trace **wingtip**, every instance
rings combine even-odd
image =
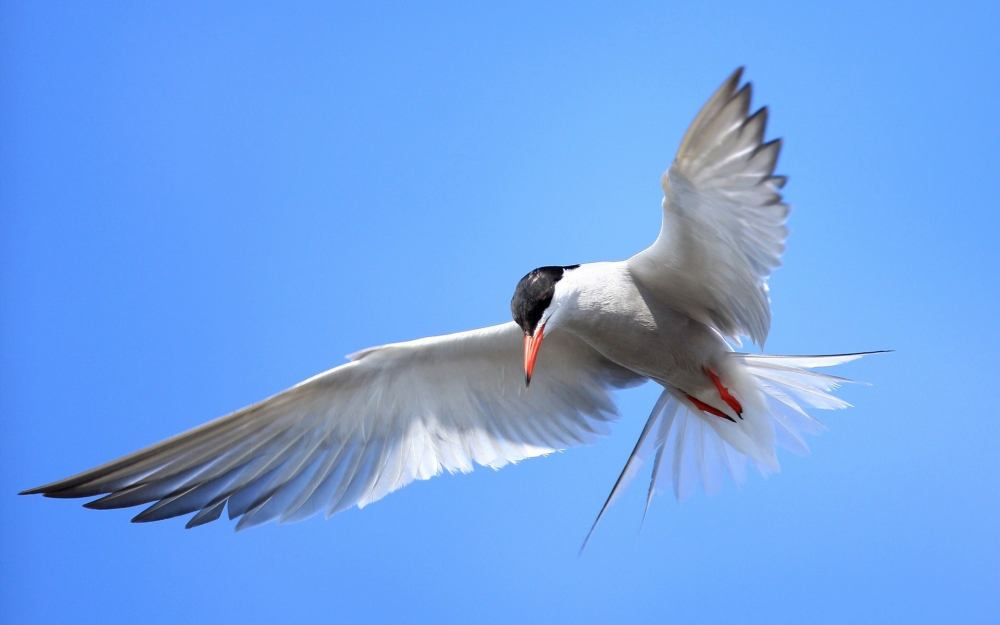
[[[59,498],[63,499],[68,498],[75,498],[77,495],[67,494],[65,491],[61,489],[52,488],[53,484],[47,484],[41,486],[21,491],[17,493],[19,496],[26,495],[41,495],[47,498]]]
[[[59,482],[54,482],[20,491],[17,495],[34,495],[39,494],[47,497],[51,496],[59,490],[53,487],[58,486]]]
[[[729,95],[726,98],[727,100],[735,95],[739,91],[741,90],[740,84],[742,80],[744,70],[744,66],[740,66],[730,74],[717,91],[717,93],[725,93]],[[751,87],[749,81],[743,85],[742,89],[750,89]]]

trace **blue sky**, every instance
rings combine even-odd
[[[127,622],[578,622],[996,622],[1000,617],[1000,565],[996,343],[1000,259],[995,185],[1000,141],[1000,5],[993,3],[912,4],[905,12],[888,3],[661,3],[473,6],[440,4],[104,4],[6,2],[0,8],[0,619],[3,623]],[[755,104],[771,106],[769,136],[786,138],[778,172],[788,175],[791,236],[784,266],[773,276],[770,353],[819,353],[895,348],[896,353],[845,366],[840,373],[873,383],[842,391],[856,409],[821,415],[830,431],[811,439],[811,458],[782,454],[783,473],[683,503],[658,496],[640,532],[644,488],[634,488],[611,509],[581,559],[576,550],[635,442],[656,392],[652,385],[620,394],[621,421],[601,444],[505,468],[418,482],[361,511],[234,534],[226,521],[185,532],[182,521],[132,526],[132,511],[93,512],[72,502],[14,496],[15,492],[98,464],[272,394],[367,346],[503,322],[516,280],[535,266],[626,258],[651,243],[659,227],[659,179],[688,123],[711,92],[740,64],[754,85]]]

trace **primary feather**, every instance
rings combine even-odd
[[[104,510],[153,503],[133,520],[141,523],[197,512],[190,525],[217,519],[228,502],[229,518],[240,517],[237,530],[273,520],[296,521],[325,510],[328,516],[355,505],[362,507],[417,479],[427,479],[442,472],[468,472],[477,464],[498,468],[512,462],[593,441],[617,413],[608,391],[640,382],[642,378],[604,358],[572,334],[555,331],[547,339],[538,374],[527,393],[521,369],[521,331],[513,322],[483,329],[373,348],[351,355],[352,361],[305,381],[269,399],[95,469],[26,492],[55,497],[105,496],[86,505]]]
[[[733,73],[704,106],[684,136],[673,163],[661,179],[664,194],[661,231],[653,245],[631,258],[628,265],[637,279],[681,313],[716,328],[726,337],[735,339],[744,334],[763,347],[771,321],[766,282],[772,270],[779,266],[788,232],[784,224],[789,211],[779,192],[786,178],[773,175],[781,145],[780,140],[763,142],[768,110],[762,108],[750,116],[751,85],[739,86],[742,69]]]

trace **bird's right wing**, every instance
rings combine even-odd
[[[494,468],[592,440],[617,413],[608,391],[637,383],[644,379],[611,362],[572,334],[556,330],[546,337],[530,388],[525,387],[522,359],[522,332],[513,322],[489,328],[373,348],[351,355],[351,362],[322,373],[264,401],[84,473],[25,492],[55,497],[105,496],[86,505],[100,510],[154,503],[133,520],[153,521],[196,512],[188,527],[217,519],[228,502],[229,518],[241,517],[237,530],[273,520],[297,521],[324,510],[328,516],[355,505],[364,506],[416,479],[428,479],[444,470],[468,472],[476,463]]]
[[[660,180],[664,191],[661,232],[654,244],[628,261],[634,277],[666,304],[688,316],[718,329],[725,337],[748,336],[762,347],[771,325],[766,281],[773,269],[779,266],[788,232],[784,225],[789,210],[779,192],[786,179],[772,174],[781,148],[780,140],[763,142],[768,112],[763,108],[750,115],[750,83],[739,88],[741,70],[737,70],[707,102],[687,131],[671,166]]]

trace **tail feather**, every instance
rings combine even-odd
[[[788,375],[768,369],[752,367],[747,367],[748,371],[760,381],[766,381],[766,384],[760,384],[762,389],[767,394],[767,389],[776,387],[796,401],[818,409],[841,409],[851,407],[849,403],[824,391],[831,390],[840,384],[827,379],[819,378],[808,380],[803,376]]]
[[[743,421],[733,425],[704,414],[682,398],[678,414],[672,421],[667,437],[672,439],[672,463],[659,463],[659,471],[652,476],[651,489],[663,490],[672,482],[675,496],[682,500],[694,493],[698,481],[709,496],[719,491],[721,474],[729,473],[738,485],[746,480],[746,460],[764,475],[780,470],[775,453],[776,444],[802,456],[810,453],[803,434],[819,434],[826,427],[807,412],[807,408],[831,410],[850,407],[849,403],[830,394],[841,385],[852,380],[812,370],[857,360],[867,354],[848,354],[824,356],[772,356],[732,354],[743,363],[755,383],[761,401],[744,403],[758,408],[747,412]],[[663,442],[657,453],[670,453],[665,437],[657,436],[657,443]],[[668,465],[672,469],[669,481],[664,473]]]
[[[649,436],[657,422],[661,420],[665,407],[674,400],[669,392],[665,390],[658,399],[647,421],[631,454],[608,497],[592,525],[580,549],[580,554],[584,550],[590,538],[609,506],[625,491],[655,448],[650,442]]]
[[[756,401],[745,401],[744,419],[734,424],[701,411],[680,391],[665,389],[657,402],[621,475],[587,536],[588,540],[607,509],[628,486],[648,459],[653,456],[652,474],[646,500],[647,511],[654,493],[672,488],[677,499],[682,500],[693,495],[699,484],[709,497],[720,491],[726,472],[738,486],[747,481],[747,460],[764,476],[780,470],[774,448],[780,446],[802,456],[810,453],[803,434],[818,434],[826,428],[805,409],[846,409],[850,404],[830,394],[844,383],[855,383],[848,379],[811,370],[846,363],[876,352],[823,356],[768,356],[733,353],[733,357],[741,361],[757,395]]]
[[[846,354],[820,355],[801,355],[791,356],[735,353],[732,355],[754,364],[761,366],[779,367],[783,366],[806,370],[840,365],[857,360],[867,355],[887,353],[892,350],[877,350],[879,351],[861,352]]]

